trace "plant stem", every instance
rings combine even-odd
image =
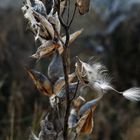
[[[58,0],[58,13],[60,22],[65,31],[66,36],[66,40],[63,45],[64,50],[62,56],[63,67],[65,82],[66,98],[66,109],[64,119],[63,137],[64,140],[68,140],[68,120],[70,112],[70,108],[72,100],[70,100],[69,93],[69,81],[68,83],[69,79],[68,74],[69,67],[68,58],[69,60],[68,55],[68,47],[70,35],[69,33],[69,29],[72,22],[73,21],[76,9],[76,6],[74,12],[74,13],[71,20],[70,19],[70,23],[68,23],[69,19],[70,9],[70,7],[68,7],[68,16],[67,23],[64,22],[61,15],[60,14],[60,0]],[[69,6],[70,6],[70,2],[71,1],[67,0],[66,2],[68,5]]]
[[[63,65],[65,80],[66,97],[66,110],[64,119],[64,123],[63,136],[64,140],[67,140],[68,138],[68,119],[70,112],[70,106],[71,102],[69,96],[69,89],[68,74],[68,66],[69,68],[68,63],[68,51],[67,47],[68,49],[69,35],[69,31],[67,30],[70,30],[66,27],[64,27],[66,34],[66,43],[65,41],[64,51],[62,57]]]

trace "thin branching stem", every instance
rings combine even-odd
[[[64,8],[61,14],[61,16],[62,18],[67,8],[67,0],[64,1],[66,1],[64,7]]]
[[[67,16],[67,25],[68,25],[70,17],[70,0],[66,0],[68,1],[68,5]]]
[[[74,11],[71,19],[68,26],[70,28],[71,25],[74,19],[76,13],[77,5],[75,3]]]
[[[74,94],[73,98],[70,100],[73,101],[76,96],[78,89],[80,81],[78,79],[78,81]]]
[[[69,87],[68,70],[69,66],[68,59],[68,48],[69,40],[70,36],[69,31],[70,26],[74,18],[76,10],[76,5],[74,11],[74,12],[70,21],[70,23],[68,23],[69,22],[70,14],[70,2],[69,0],[67,1],[68,11],[68,15],[67,23],[65,23],[60,13],[60,0],[58,0],[58,13],[60,22],[65,31],[66,36],[66,40],[63,45],[64,50],[62,56],[63,68],[65,80],[65,84],[66,96],[66,109],[64,119],[63,137],[64,140],[67,140],[68,138],[68,119],[69,117],[71,104],[72,100],[70,100],[69,93]]]

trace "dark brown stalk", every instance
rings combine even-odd
[[[70,108],[72,100],[70,100],[69,93],[69,86],[68,73],[69,75],[68,70],[69,66],[68,59],[68,47],[70,35],[69,34],[69,29],[72,22],[73,21],[76,9],[75,7],[74,13],[71,20],[70,19],[70,23],[65,23],[63,20],[61,15],[60,14],[60,0],[58,0],[58,13],[60,22],[63,27],[65,31],[66,36],[66,40],[63,45],[64,50],[62,56],[63,68],[64,72],[65,82],[66,98],[66,109],[64,119],[63,137],[64,140],[68,140],[68,120],[70,112]],[[68,7],[68,15],[71,13],[69,13],[70,11],[70,7]],[[67,5],[70,6],[70,1],[68,0],[69,4]],[[67,22],[69,20],[68,18]]]

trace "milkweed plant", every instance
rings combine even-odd
[[[50,105],[46,116],[41,122],[41,127],[40,132],[37,137],[32,131],[30,136],[30,140],[52,140],[57,139],[59,140],[76,139],[82,134],[89,134],[92,132],[94,124],[93,119],[93,114],[95,110],[97,105],[101,102],[102,97],[111,92],[110,91],[121,94],[125,98],[131,101],[140,101],[140,88],[136,87],[123,91],[119,91],[114,88],[111,83],[111,78],[106,67],[99,62],[94,59],[88,63],[83,61],[77,56],[75,58],[76,62],[75,65],[75,69],[72,73],[70,69],[70,64],[69,47],[83,31],[83,29],[80,29],[74,33],[70,33],[70,28],[73,21],[77,12],[79,12],[79,15],[85,15],[89,10],[90,4],[90,0],[75,0],[71,4],[70,0],[47,0],[46,5],[40,0],[25,0],[22,9],[25,18],[28,22],[28,27],[33,34],[36,42],[39,44],[37,49],[35,53],[31,55],[31,59],[36,59],[36,61],[40,61],[44,58],[50,57],[51,59],[47,69],[47,75],[44,75],[43,73],[33,69],[27,68],[27,72],[29,76],[40,93],[44,95],[44,97],[49,98]],[[93,92],[93,94],[97,94],[97,97],[87,101],[81,91],[86,87],[89,87]]]

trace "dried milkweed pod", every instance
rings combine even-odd
[[[21,9],[22,9],[23,13],[24,13],[24,17],[28,20],[32,29],[37,30],[37,22],[33,14],[33,13],[30,0],[26,0],[26,2]],[[34,30],[34,32],[35,32],[35,31]]]
[[[82,134],[80,133],[89,134],[92,132],[94,125],[93,117],[93,113],[96,107],[97,106],[94,106],[86,112],[84,114],[79,120],[76,127],[76,131],[78,135]]]
[[[83,97],[79,96],[73,101],[73,105],[76,110],[79,111],[80,108],[86,101]]]
[[[58,34],[60,34],[61,26],[59,19],[58,14],[56,11],[55,14],[52,13],[48,15],[48,18],[47,18],[50,23],[51,23],[54,28],[55,32]]]
[[[60,77],[56,82],[53,89],[55,94],[56,93],[57,93],[61,91],[61,90],[65,85],[65,81],[64,77]],[[74,74],[76,73],[73,73],[68,75],[69,79],[69,81],[67,82],[71,83],[74,79],[76,75]]]
[[[44,57],[48,56],[54,52],[54,51],[60,47],[60,45],[59,44],[54,42],[51,40],[45,42],[37,49],[36,53],[31,56],[31,57],[36,59],[40,59]]]
[[[52,96],[53,94],[53,93],[52,89],[51,84],[47,77],[41,73],[37,71],[33,70],[27,69],[27,71],[30,77],[33,81],[38,90],[42,93],[47,96]]]
[[[77,5],[79,10],[79,13],[82,15],[86,14],[89,10],[90,4],[90,0],[76,0]]]
[[[78,120],[78,115],[76,110],[75,109],[71,109],[71,110],[68,121],[68,125],[70,129],[73,128],[75,128],[77,124]]]
[[[64,77],[62,77],[58,79],[55,83],[53,87],[53,93],[54,93],[50,98],[50,102],[52,106],[53,107],[57,105],[59,103],[63,101],[65,101],[66,97],[65,86],[65,81]],[[72,84],[71,82],[74,80],[75,76],[75,74],[73,73],[71,74],[69,74],[69,81],[68,81],[70,85],[69,90],[70,94],[70,98],[73,98],[74,94],[73,90],[74,91],[76,87],[76,85],[77,83]]]
[[[70,37],[68,45],[71,45],[83,31],[83,29],[81,29],[77,31],[71,34],[70,33]],[[62,45],[60,45],[59,50],[58,48],[59,54],[62,54],[64,49]],[[66,36],[64,36],[63,38],[62,36],[62,41],[65,42],[66,40]]]
[[[57,134],[55,130],[54,124],[50,121],[49,122],[48,116],[48,114],[45,119],[41,121],[41,130],[39,134],[39,140],[45,140],[43,139],[47,140],[51,140],[55,139]]]
[[[81,107],[79,110],[78,114],[80,115],[78,116],[83,116],[83,114],[87,111],[91,109],[100,101],[103,96],[102,94],[101,96],[100,96],[97,98],[91,100],[87,102],[83,105]]]
[[[40,14],[45,17],[47,16],[46,13],[46,9],[43,3],[41,2],[43,1],[37,0],[31,0],[32,9],[39,13]]]
[[[42,27],[43,25],[44,27],[48,32],[48,33],[53,40],[55,32],[53,26],[51,24],[45,17],[33,10],[33,14],[35,18],[36,18],[39,23],[41,23]]]
[[[81,29],[77,31],[71,34],[70,33],[69,45],[74,42],[77,37],[83,32],[83,29]],[[66,36],[65,35],[62,39],[64,43],[66,39]]]
[[[48,76],[53,83],[57,81],[59,78],[60,76],[61,78],[64,74],[63,70],[62,59],[58,51],[57,50],[55,54],[54,54],[52,59],[48,67]]]
[[[84,66],[87,64],[82,61],[77,57],[76,56],[76,61],[75,68],[76,66],[75,71],[78,78],[82,84],[87,85],[89,82],[87,76],[87,74],[84,67]]]
[[[76,82],[74,83],[70,83],[69,86],[69,95],[70,99],[73,99],[75,95],[76,88],[78,83]],[[64,86],[60,91],[61,92],[56,93],[56,95],[61,101],[65,101],[66,99],[66,91]]]

